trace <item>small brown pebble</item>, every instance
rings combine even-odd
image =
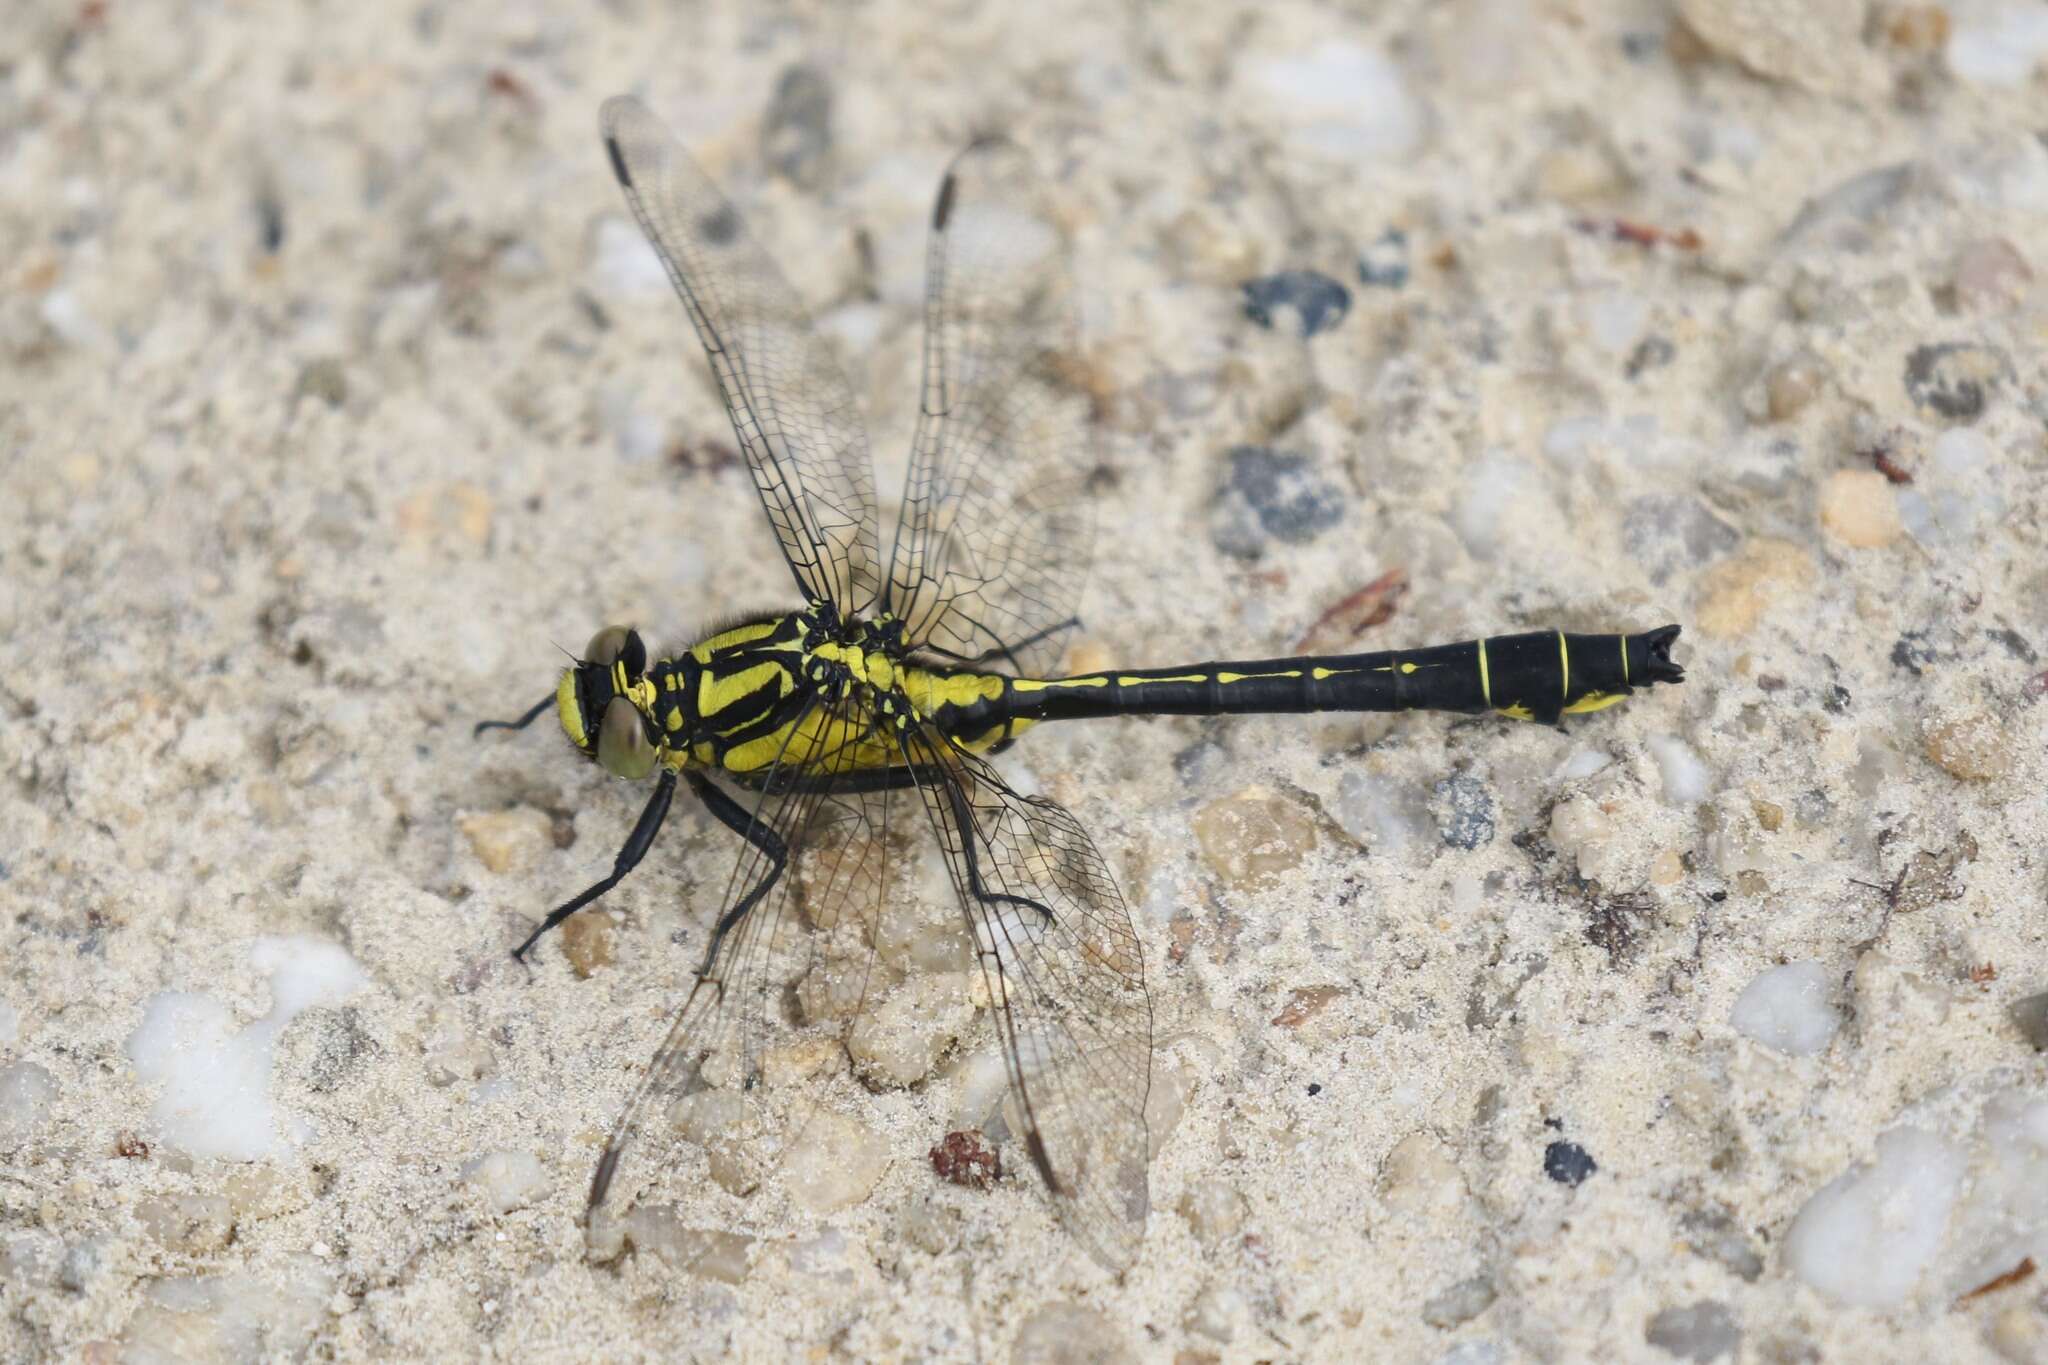
[[[1810,354],[1802,352],[1779,362],[1771,367],[1765,378],[1767,408],[1771,422],[1782,422],[1791,420],[1807,407],[1819,393],[1825,382],[1825,372],[1819,360]]]
[[[1300,803],[1268,787],[1252,786],[1201,807],[1192,819],[1193,830],[1203,863],[1232,887],[1241,889],[1267,885],[1299,865],[1315,848],[1318,834],[1312,814]]]
[[[1346,993],[1344,987],[1322,986],[1295,988],[1290,994],[1288,1002],[1271,1021],[1276,1026],[1295,1029],[1319,1015],[1331,1002]]]
[[[2011,306],[2023,296],[2035,275],[2023,255],[2005,238],[1995,237],[1974,240],[1963,246],[1957,255],[1952,282],[1957,307],[1964,312],[1985,313],[2001,311]]]
[[[564,953],[577,977],[586,979],[613,962],[612,925],[603,911],[586,911],[571,917],[561,925]]]
[[[1816,571],[1807,551],[1785,540],[1759,538],[1705,571],[1700,578],[1701,595],[1696,617],[1702,634],[1715,638],[1736,638],[1749,634],[1776,602],[1810,585]]]
[[[1890,544],[1902,534],[1904,529],[1890,479],[1875,469],[1843,469],[1830,474],[1820,489],[1819,510],[1822,527],[1844,544],[1858,548],[1875,548]]]
[[[1996,720],[1982,713],[1976,713],[1940,723],[1930,728],[1925,735],[1925,751],[1933,762],[1954,777],[1968,781],[1988,781],[2000,778],[2010,772],[2013,760],[2011,749]]]

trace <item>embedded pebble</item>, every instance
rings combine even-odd
[[[623,1236],[636,1252],[649,1252],[680,1272],[737,1286],[748,1277],[753,1237],[725,1230],[696,1228],[685,1225],[673,1208],[641,1205],[623,1219]]]
[[[68,1246],[58,1268],[57,1281],[60,1287],[74,1294],[85,1294],[90,1290],[106,1268],[108,1239],[96,1236]]]
[[[39,1286],[52,1282],[63,1256],[63,1246],[60,1238],[45,1230],[32,1228],[0,1238],[0,1284]]]
[[[879,1004],[859,1015],[846,1041],[846,1049],[864,1080],[909,1087],[930,1075],[939,1058],[974,1018],[960,974],[947,973],[910,978],[889,992]]]
[[[268,1264],[263,1278],[237,1270],[217,1275],[160,1279],[148,1284],[145,1302],[129,1319],[122,1332],[123,1360],[271,1360],[296,1358],[305,1352],[327,1315],[335,1273],[311,1256],[293,1256]]]
[[[1882,76],[1863,40],[1866,0],[1809,0],[1792,6],[1769,0],[1680,0],[1678,11],[1689,33],[1712,51],[1731,58],[1756,75],[1827,96],[1873,95]]]
[[[1237,1320],[1246,1315],[1246,1301],[1241,1293],[1227,1285],[1211,1282],[1202,1289],[1191,1304],[1184,1321],[1190,1330],[1221,1344],[1227,1344],[1235,1338]]]
[[[786,1154],[783,1168],[792,1201],[811,1214],[825,1214],[865,1201],[888,1165],[889,1150],[885,1139],[859,1120],[827,1109],[814,1114]]]
[[[1552,809],[1549,825],[1550,841],[1560,854],[1572,859],[1580,876],[1588,880],[1609,883],[1615,871],[1615,821],[1598,801],[1582,794],[1558,802]]]
[[[1694,617],[1703,635],[1723,639],[1745,637],[1758,626],[1766,614],[1780,602],[1810,586],[1816,571],[1811,556],[1801,547],[1778,539],[1760,538],[1747,543],[1738,553],[1710,567],[1700,577],[1700,604]]]
[[[0,1150],[8,1150],[18,1146],[33,1134],[42,1121],[46,1110],[57,1094],[57,1086],[50,1072],[35,1062],[21,1060],[0,1068]]]
[[[2048,1052],[2048,991],[2018,999],[2008,1007],[2009,1015],[2024,1037],[2037,1051]]]
[[[1492,1278],[1487,1275],[1476,1275],[1451,1285],[1425,1301],[1422,1308],[1422,1317],[1425,1323],[1440,1330],[1449,1330],[1475,1318],[1491,1306],[1498,1295]]]
[[[1411,92],[1401,72],[1384,53],[1344,39],[1330,39],[1306,50],[1279,56],[1252,56],[1241,59],[1234,76],[1245,114],[1255,121],[1280,125],[1285,145],[1296,154],[1353,167],[1361,161],[1404,158],[1418,149],[1427,131],[1427,110]]]
[[[2048,1358],[2048,1318],[2024,1305],[2012,1305],[1994,1318],[1986,1334],[1987,1343],[2010,1365],[2038,1365]]]
[[[552,821],[546,813],[526,806],[518,806],[505,810],[470,814],[459,818],[458,827],[467,838],[473,851],[488,871],[499,874],[530,868],[553,850]]]
[[[1351,292],[1337,281],[1313,269],[1294,269],[1247,281],[1241,285],[1245,315],[1255,323],[1271,330],[1275,325],[1275,315],[1283,311],[1291,314],[1299,335],[1305,339],[1339,326],[1351,307]]]
[[[1742,1334],[1734,1315],[1724,1304],[1711,1300],[1702,1300],[1687,1306],[1662,1309],[1646,1323],[1645,1341],[1674,1357],[1704,1365],[1724,1357],[1734,1358],[1738,1355]]]
[[[1892,483],[1885,475],[1875,470],[1845,469],[1832,472],[1819,490],[1819,510],[1822,526],[1841,542],[1856,548],[1877,548],[1893,543],[1904,530]]]
[[[1976,239],[1965,244],[1958,253],[1952,276],[1952,285],[1958,307],[1965,312],[1987,313],[2007,309],[2024,297],[2034,273],[2023,255],[2004,237]]]
[[[1074,1303],[1050,1303],[1032,1312],[1020,1328],[1011,1348],[1011,1365],[1114,1365],[1135,1359],[1121,1333],[1103,1313]]]
[[[1705,799],[1711,790],[1712,773],[1687,743],[1676,735],[1661,734],[1648,737],[1644,743],[1658,766],[1662,782],[1662,795],[1667,802],[1677,805],[1695,804]]]
[[[1375,288],[1400,289],[1408,283],[1410,276],[1408,240],[1405,232],[1390,227],[1373,243],[1360,253],[1357,269],[1361,283]]]
[[[1177,1208],[1198,1240],[1206,1244],[1214,1245],[1236,1236],[1242,1226],[1247,1207],[1244,1197],[1230,1184],[1216,1179],[1191,1185],[1181,1196]]]
[[[1433,807],[1442,843],[1449,847],[1470,851],[1490,842],[1494,836],[1496,827],[1493,797],[1483,781],[1468,773],[1459,773],[1438,781],[1433,790]]]
[[[1941,433],[1933,442],[1919,483],[1898,490],[1898,506],[1905,529],[1917,540],[1928,547],[1951,548],[1967,544],[1984,526],[1997,522],[2005,508],[1995,473],[1999,457],[1989,441],[1978,431],[1957,426]]]
[[[135,1207],[137,1219],[151,1236],[166,1249],[185,1255],[211,1254],[227,1246],[235,1230],[234,1212],[226,1196],[188,1193],[144,1200]]]
[[[1956,14],[1945,54],[1947,66],[1956,77],[1975,85],[1995,87],[2018,87],[2037,77],[2042,63],[2048,59],[2048,12],[2027,0],[2007,0],[2003,3],[1973,6]]]
[[[1692,1252],[1717,1262],[1744,1281],[1754,1283],[1761,1277],[1764,1262],[1749,1237],[1730,1214],[1717,1210],[1693,1210],[1682,1217],[1680,1225]]]
[[[1925,412],[1965,425],[1975,422],[1986,409],[1988,397],[2011,371],[2003,352],[1975,343],[1925,344],[1914,349],[1906,359],[1903,382],[1910,401]]]
[[[1992,781],[2006,776],[2012,769],[2013,751],[2001,728],[1993,718],[1980,712],[1942,721],[1926,728],[1924,739],[1925,753],[1934,763],[1952,776],[1965,781]]]
[[[0,1048],[11,1047],[16,1043],[19,1035],[19,1016],[16,1010],[4,997],[0,997]]]
[[[1569,1187],[1577,1187],[1598,1170],[1598,1164],[1584,1148],[1570,1141],[1556,1140],[1546,1145],[1543,1161],[1544,1172],[1551,1180]]]
[[[1426,791],[1415,782],[1347,770],[1341,779],[1332,812],[1342,830],[1375,851],[1392,851],[1432,841],[1438,832]]]
[[[1464,1202],[1469,1192],[1466,1180],[1441,1139],[1430,1133],[1417,1132],[1397,1143],[1382,1161],[1378,1190],[1389,1207],[1404,1212],[1422,1214],[1456,1208]]]
[[[1344,519],[1345,499],[1341,488],[1320,473],[1314,460],[1307,454],[1258,446],[1239,446],[1230,450],[1212,521],[1212,540],[1223,553],[1248,560],[1260,557],[1273,539],[1292,546],[1309,543]]]
[[[1765,376],[1765,390],[1768,415],[1773,422],[1789,421],[1803,411],[1821,391],[1826,379],[1826,372],[1818,359],[1809,353],[1803,352],[1774,364]]]
[[[661,259],[637,225],[624,218],[608,216],[597,225],[590,268],[594,284],[600,292],[615,298],[628,299],[668,293],[668,277]]]
[[[1452,526],[1470,554],[1477,559],[1490,562],[1499,552],[1502,533],[1548,499],[1534,471],[1520,460],[1496,455],[1477,460],[1466,472],[1463,489],[1451,516]]]
[[[546,1173],[539,1159],[527,1152],[496,1151],[474,1159],[462,1168],[462,1179],[483,1193],[487,1207],[502,1215],[529,1204],[546,1187]]]
[[[1878,1137],[1872,1161],[1836,1178],[1809,1198],[1793,1219],[1782,1244],[1785,1262],[1802,1281],[1841,1304],[1880,1309],[1902,1304],[1941,1245],[1949,1214],[1961,1188],[1966,1169],[1964,1158],[1946,1140],[1923,1130],[1900,1126]]]
[[[578,978],[587,979],[614,961],[613,926],[609,916],[602,911],[587,909],[563,922],[559,927],[563,953]]]
[[[762,122],[760,137],[760,157],[770,170],[806,190],[818,190],[828,178],[834,138],[831,125],[833,90],[828,74],[816,67],[800,63],[784,68],[777,81],[775,90]]]
[[[1255,888],[1272,882],[1301,864],[1314,850],[1319,839],[1312,815],[1299,801],[1264,786],[1252,786],[1198,808],[1191,821],[1199,855],[1204,865],[1233,889]]]
[[[1791,963],[1759,974],[1740,994],[1731,1009],[1729,1023],[1738,1032],[1777,1051],[1798,1057],[1824,1051],[1843,1023],[1839,1009],[1831,1002],[1836,978],[1822,963],[1810,960]]]
[[[1624,548],[1643,568],[1652,583],[1661,586],[1681,570],[1706,563],[1736,547],[1741,535],[1696,497],[1686,494],[1648,493],[1632,499],[1623,511],[1622,534]]]

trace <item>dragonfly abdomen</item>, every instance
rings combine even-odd
[[[1112,671],[1052,680],[1015,680],[1002,702],[1009,719],[1038,721],[1134,714],[1218,714],[1430,710],[1471,713],[1489,711],[1545,722],[1610,706],[1644,685],[1681,682],[1684,673],[1669,655],[1680,628],[1674,625],[1634,635],[1583,635],[1544,630],[1417,649],[1350,655],[1211,662],[1175,668]]]

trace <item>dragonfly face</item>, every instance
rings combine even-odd
[[[630,628],[612,625],[594,635],[578,663],[563,672],[555,697],[558,718],[568,739],[612,775],[632,780],[647,779],[662,762],[664,745],[650,715],[656,690],[646,676],[647,656],[642,638]]]

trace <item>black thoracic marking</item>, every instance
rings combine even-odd
[[[615,137],[607,136],[605,142],[612,169],[616,179],[627,189],[634,188],[633,182],[624,160],[621,149]]]
[[[934,206],[932,228],[934,232],[944,230],[949,220],[954,203],[956,188],[956,178],[950,171],[944,179]]]
[[[720,733],[731,735],[770,712],[783,694],[779,679],[772,678],[761,686],[731,701],[714,714],[703,719],[717,726]]]

